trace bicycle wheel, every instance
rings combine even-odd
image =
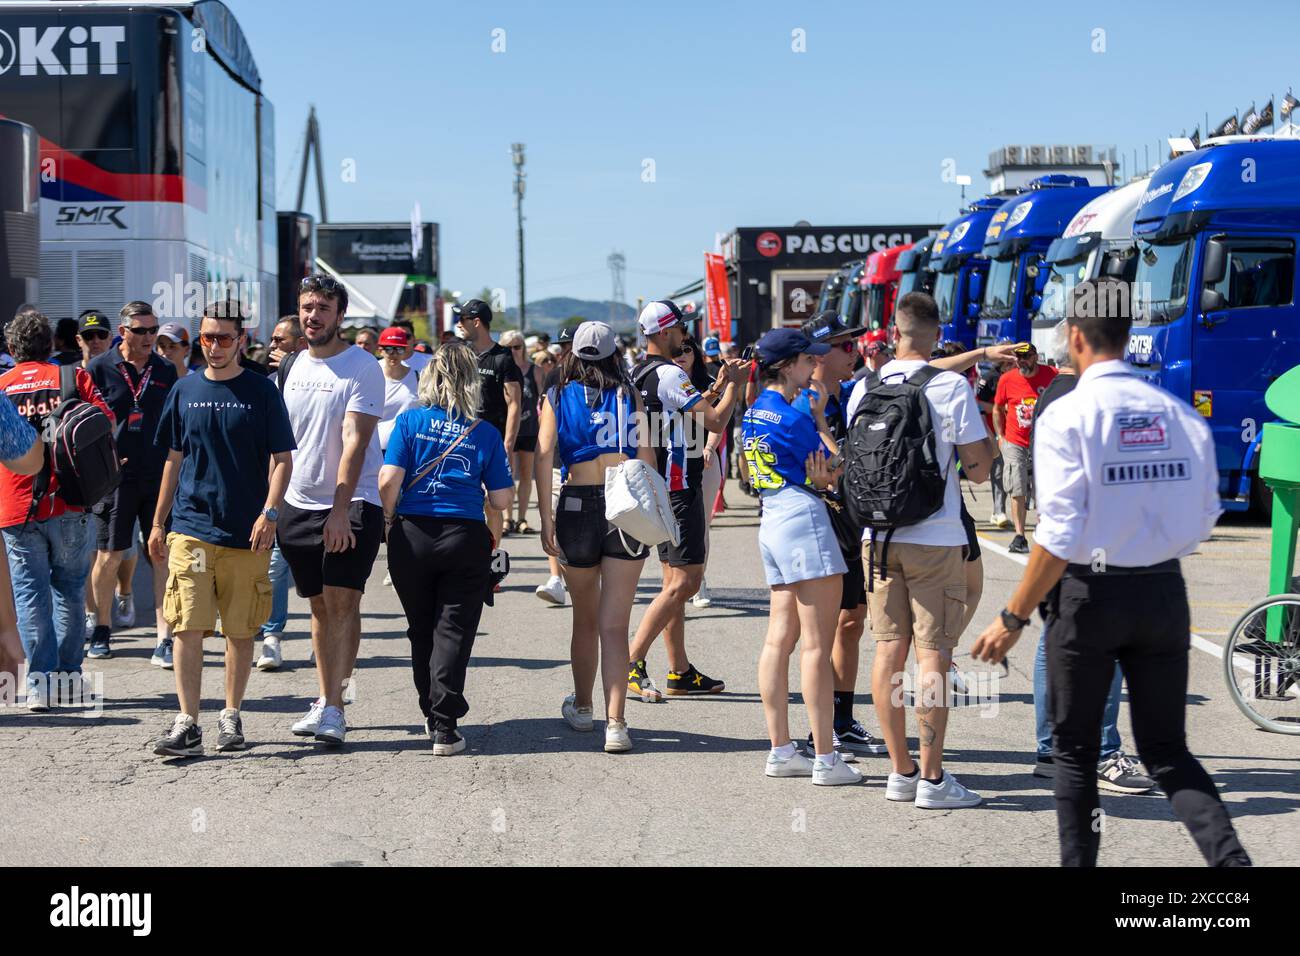
[[[1224,676],[1235,705],[1254,723],[1266,731],[1300,736],[1300,594],[1281,594],[1264,599],[1245,611],[1233,627],[1224,650]],[[1266,639],[1270,609],[1281,637],[1281,642],[1271,642]]]

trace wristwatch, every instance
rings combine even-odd
[[[265,518],[270,522],[278,522],[278,509],[274,508],[265,508],[262,513]]]
[[[1003,624],[1010,631],[1017,631],[1021,630],[1030,623],[1031,618],[1021,618],[1005,608],[999,613]]]

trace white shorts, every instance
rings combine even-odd
[[[846,574],[847,568],[824,502],[813,493],[788,485],[778,491],[762,491],[762,514],[759,533],[759,543],[768,585],[773,586]]]

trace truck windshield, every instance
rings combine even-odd
[[[1139,240],[1134,292],[1134,324],[1165,324],[1182,314],[1187,302],[1192,259],[1193,240],[1189,238],[1178,243],[1158,245]]]
[[[1015,300],[1018,259],[992,260],[987,276],[982,311],[990,316],[1007,315],[1011,313]]]
[[[955,296],[958,272],[945,272],[937,275],[934,296],[940,317],[940,322],[948,322],[954,319],[953,311],[955,303]]]
[[[882,328],[884,324],[884,312],[886,285],[879,284],[868,287],[865,311],[865,324],[867,328],[874,330]]]
[[[1087,259],[1074,262],[1043,264],[1051,269],[1042,296],[1042,301],[1039,313],[1040,320],[1049,320],[1057,323],[1066,316],[1066,306],[1074,286],[1086,273]]]

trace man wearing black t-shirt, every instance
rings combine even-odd
[[[518,432],[522,402],[522,375],[509,350],[494,342],[489,334],[493,313],[483,300],[473,299],[453,310],[466,341],[477,354],[482,387],[480,419],[494,425],[503,436],[507,453],[513,452]],[[487,523],[495,541],[500,542],[504,524],[504,512],[494,509],[489,504],[486,508]]]
[[[97,554],[91,574],[96,619],[87,656],[100,659],[111,656],[109,642],[114,589],[119,565],[139,534],[146,538],[151,531],[167,450],[153,444],[167,395],[177,380],[176,368],[154,351],[160,323],[149,304],[138,300],[127,303],[120,312],[121,344],[89,361],[86,369],[116,418],[114,438],[122,464],[120,484],[113,494],[97,507]],[[167,566],[154,562],[153,573],[158,645],[165,647],[172,637],[162,612],[163,594],[167,578]]]

